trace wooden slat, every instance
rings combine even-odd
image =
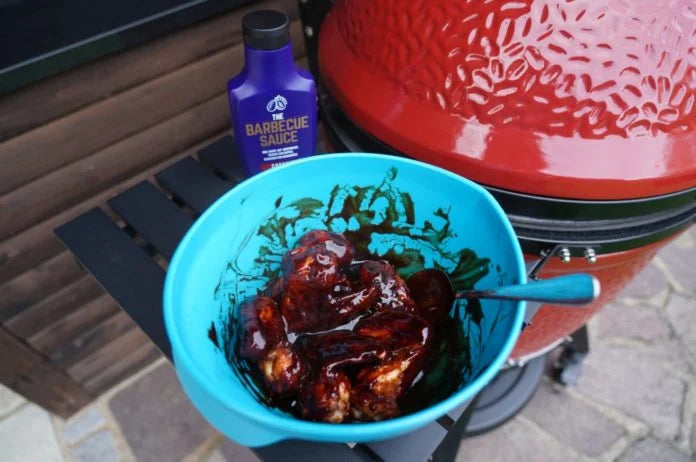
[[[33,335],[28,339],[28,343],[46,356],[49,357],[58,349],[68,343],[83,332],[92,328],[119,311],[119,305],[107,294],[103,295],[80,307],[66,316],[60,318],[45,328]]]
[[[146,181],[137,185],[109,201],[109,205],[134,229],[162,255],[167,259],[171,259],[176,248],[188,229],[194,222],[193,216],[177,206],[151,183]]]
[[[199,213],[203,212],[217,199],[231,189],[233,185],[227,181],[219,178],[212,171],[188,156],[155,176],[158,182],[173,195],[181,199]]]
[[[42,364],[47,360],[34,351],[23,342],[9,332],[4,327],[0,326],[0,363],[4,366],[0,368],[0,382],[7,384],[14,381],[20,376],[28,376]]]
[[[188,150],[184,150],[152,167],[143,171],[119,184],[99,193],[71,208],[42,222],[4,242],[0,242],[0,284],[5,281],[33,267],[63,251],[64,247],[54,235],[52,231],[60,225],[81,214],[103,203],[108,199],[122,192],[147,178],[153,178],[154,174],[161,171],[188,154]],[[200,148],[218,139],[222,134],[216,133],[190,148],[194,152]]]
[[[127,354],[119,360],[113,362],[85,381],[84,386],[87,390],[95,395],[98,395],[120,382],[123,378],[131,375],[158,359],[163,355],[150,341],[131,352]]]
[[[67,373],[77,381],[83,383],[88,379],[96,375],[105,368],[121,359],[129,353],[147,344],[152,345],[146,335],[137,327],[133,327],[124,334],[66,369]]]
[[[55,256],[62,252],[64,248],[52,234],[53,229],[81,212],[100,204],[105,200],[96,200],[97,196],[89,200],[50,218],[11,238],[0,242],[0,284],[41,263],[46,260]]]
[[[57,348],[51,352],[49,357],[52,363],[63,368],[74,364],[90,355],[132,329],[136,326],[130,317],[121,310],[118,311],[102,322],[89,329],[82,331],[68,343]]]
[[[58,236],[85,267],[129,314],[162,351],[166,356],[171,357],[171,348],[165,331],[162,308],[162,296],[165,274],[163,269],[139,247],[99,209],[94,209],[55,230]]]
[[[0,327],[0,382],[46,409],[63,417],[67,417],[89,402],[92,398],[90,394],[66,375],[52,366],[41,356],[1,326]]]
[[[69,377],[49,364],[44,362],[30,375],[19,377],[17,382],[5,384],[32,402],[65,419],[69,417],[91,402],[94,396],[83,386],[75,382]]]
[[[204,59],[137,87],[4,142],[0,144],[0,164],[4,166],[0,173],[0,193],[7,192],[60,167],[82,158],[98,150],[103,149],[119,140],[133,135],[146,127],[154,125],[193,106],[213,98],[226,88],[226,82],[243,66],[243,47],[241,44],[216,53]],[[301,35],[296,31],[293,43],[301,43]],[[302,51],[298,45],[298,55]]]
[[[19,337],[26,339],[33,335],[87,303],[97,298],[104,293],[96,281],[90,275],[86,275],[49,296],[35,305],[19,313],[5,322],[5,327]]]
[[[283,0],[257,2],[224,15],[187,28],[129,51],[103,59],[67,72],[0,99],[0,141],[4,140],[76,110],[157,77],[171,72],[215,52],[241,42],[241,17],[249,11],[258,8],[284,9],[294,20],[297,15],[295,2]],[[36,110],[38,104],[42,110]]]
[[[245,170],[242,160],[232,136],[228,135],[213,143],[198,152],[198,156],[201,161],[215,170],[227,179],[234,184],[240,183],[246,179]]]
[[[126,139],[92,156],[64,167],[24,186],[0,197],[0,209],[4,211],[0,217],[0,240],[21,231],[78,202],[85,197],[108,188],[181,151],[183,147],[188,147],[220,131],[229,123],[226,96],[220,95],[166,121]]]
[[[57,256],[30,270],[0,285],[0,323],[4,321],[44,299],[48,295],[61,289],[66,285],[76,280],[84,275],[84,271],[78,266],[71,255],[67,252],[63,252]]]

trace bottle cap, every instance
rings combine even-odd
[[[251,48],[261,50],[274,50],[282,47],[290,43],[289,25],[289,19],[287,15],[281,11],[271,10],[259,10],[247,14],[242,18],[243,33],[243,37],[245,45]]]

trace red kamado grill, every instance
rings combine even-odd
[[[661,246],[693,223],[696,212],[696,5],[690,0],[497,0],[486,2],[467,0],[340,0],[333,2],[314,0],[302,7],[310,64],[321,79],[320,104],[327,144],[334,151],[383,152],[406,156],[446,168],[484,185],[501,203],[516,230],[533,276],[546,277],[580,271],[593,273],[602,283],[602,297],[588,309],[530,305],[527,324],[513,353],[512,362],[526,362],[545,353],[581,327],[652,259]]]

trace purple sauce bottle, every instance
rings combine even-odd
[[[245,49],[245,65],[241,73],[230,80],[227,87],[233,128],[238,149],[250,176],[286,162],[313,155],[316,148],[317,112],[315,83],[310,73],[295,66],[290,39],[288,18],[282,11],[260,10],[245,15],[242,20]]]

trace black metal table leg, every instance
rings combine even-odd
[[[470,424],[470,421],[481,399],[483,391],[472,400],[464,410],[459,419],[450,429],[447,435],[440,445],[430,458],[434,462],[449,462],[454,461],[459,450],[463,438],[465,437],[467,428]]]
[[[563,350],[553,369],[553,379],[562,385],[576,386],[582,373],[582,368],[583,362],[589,352],[589,338],[586,325],[584,325],[571,335],[571,340],[563,345]]]

